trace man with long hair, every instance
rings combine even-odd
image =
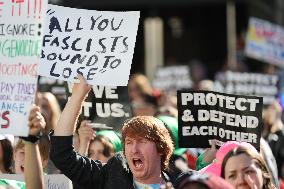
[[[118,153],[105,164],[103,164],[99,161],[95,161],[83,156],[78,155],[72,146],[72,136],[75,131],[75,125],[81,109],[82,104],[91,87],[87,84],[82,76],[78,76],[80,83],[74,85],[72,95],[65,108],[54,131],[54,136],[51,136],[51,158],[59,170],[74,182],[83,187],[87,188],[106,189],[115,189],[153,188],[158,188],[170,179],[166,171],[169,159],[173,151],[173,143],[169,133],[164,124],[158,119],[151,116],[139,116],[132,118],[125,122],[122,128],[122,133],[123,153]]]

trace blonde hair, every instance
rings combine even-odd
[[[40,155],[42,160],[48,160],[49,158],[50,142],[48,136],[44,135],[39,139],[39,147]],[[16,144],[14,148],[14,152],[18,151],[16,150],[24,149],[25,145],[24,141],[21,139],[19,139]]]
[[[148,79],[145,75],[139,73],[135,73],[137,74],[134,74],[130,76],[130,80],[134,83],[140,93],[144,95],[152,95],[153,91],[152,87]]]

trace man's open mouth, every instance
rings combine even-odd
[[[139,168],[138,169],[142,167],[143,165],[143,161],[142,160],[138,158],[134,158],[133,161],[133,166],[134,164],[135,168]]]

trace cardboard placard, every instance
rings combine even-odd
[[[37,87],[37,68],[41,49],[44,18],[47,6],[47,0],[38,0],[6,1],[2,0],[0,3],[0,133],[14,134],[20,136],[27,136],[28,132],[27,122],[31,104],[33,103]]]
[[[272,104],[271,103],[276,100],[276,97],[279,91],[278,87],[278,83],[279,77],[276,75],[269,74],[253,73],[246,73],[226,71],[227,72],[221,72],[215,75],[214,89],[215,91],[222,92],[230,94],[249,95],[258,96],[263,97],[263,103],[266,105]]]
[[[209,140],[216,139],[220,143],[228,141],[241,141],[250,143],[259,150],[262,125],[262,109],[263,103],[261,97],[244,96],[236,95],[231,95],[222,93],[206,91],[190,91],[183,90],[178,92],[178,111],[179,133],[179,143],[180,147],[199,147],[203,148],[210,147]]]
[[[153,81],[153,86],[156,88],[161,89],[165,91],[175,91],[179,89],[188,89],[192,87],[192,81],[190,75],[190,70],[189,66],[183,65],[179,65],[181,66],[173,66],[159,67],[155,73],[155,77]]]
[[[89,93],[82,107],[82,111],[80,117],[81,120],[91,120],[94,125],[94,129],[99,128],[103,129],[103,127],[111,127],[115,130],[119,132],[122,127],[123,122],[131,117],[132,113],[128,95],[128,88],[121,86],[116,87],[104,86],[99,86],[95,85]],[[69,89],[71,92],[70,86]]]
[[[44,175],[44,188],[49,189],[72,189],[73,187],[71,180],[68,179],[65,175],[61,174],[55,174],[51,175]],[[20,174],[0,174],[0,178],[3,179],[7,179],[19,181],[24,182],[24,175]]]
[[[49,5],[49,9],[47,12],[46,26],[45,34],[43,38],[43,48],[41,54],[41,59],[39,69],[39,75],[67,81],[73,82],[78,74],[82,74],[89,84],[93,85],[114,86],[126,86],[128,82],[136,38],[140,13],[139,11],[125,12],[100,11],[79,9],[70,8],[53,5]]]
[[[253,17],[249,19],[249,23],[247,35],[246,39],[245,54],[250,57],[253,58],[283,67],[284,67],[284,28],[280,26],[261,19]]]

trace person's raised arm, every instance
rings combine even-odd
[[[74,134],[76,122],[80,113],[81,107],[83,102],[91,88],[91,86],[87,84],[83,76],[79,75],[78,76],[80,83],[75,83],[73,88],[72,90],[72,94],[70,99],[67,103],[54,130],[54,135],[57,136],[69,136]]]
[[[91,122],[89,120],[85,120],[81,122],[80,127],[78,130],[79,138],[79,146],[78,153],[83,156],[88,156],[88,153],[90,142],[93,138],[95,133],[91,126],[90,125]]]
[[[216,142],[217,141],[213,140],[211,142],[211,148],[206,149],[204,153],[203,151],[203,154],[199,155],[199,156],[196,162],[196,170],[199,170],[205,167],[213,162],[213,161],[216,157],[217,150],[216,147]]]
[[[24,167],[25,167],[24,171],[24,175],[27,189],[43,189],[44,187],[43,171],[41,158],[40,155],[38,143],[31,142],[24,139],[25,143],[25,154]],[[40,108],[37,106],[33,106],[30,112],[29,117],[28,125],[29,127],[29,136],[37,136],[44,128],[46,124],[44,119],[40,112]]]

